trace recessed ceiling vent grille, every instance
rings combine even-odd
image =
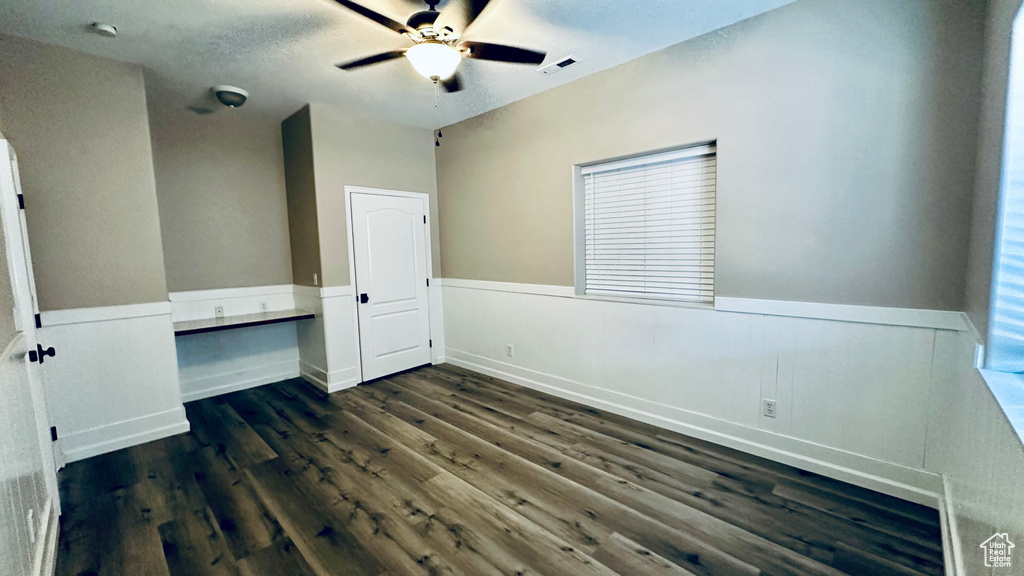
[[[538,70],[541,73],[545,75],[552,75],[575,64],[580,60],[574,56],[568,56],[558,61],[543,67]]]

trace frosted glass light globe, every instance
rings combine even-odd
[[[430,80],[444,80],[450,78],[455,72],[462,58],[460,53],[454,48],[446,44],[435,41],[428,41],[414,45],[406,51],[405,55],[419,74]]]

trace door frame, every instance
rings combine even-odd
[[[427,278],[432,284],[434,280],[432,262],[430,199],[429,193],[413,192],[345,185],[344,190],[346,215],[348,254],[350,283],[353,293],[350,304],[354,321],[353,325],[356,349],[355,348],[356,368],[359,376],[359,384],[365,382],[363,375],[360,325],[359,320],[358,300],[359,296],[356,283],[355,259],[352,202],[352,194],[357,193],[371,195],[399,197],[417,199],[422,201],[426,218],[424,230],[424,244]],[[428,286],[428,303],[427,310],[428,320],[431,336],[435,327],[435,321],[431,312],[430,299]],[[432,363],[435,356],[431,348],[431,359]]]

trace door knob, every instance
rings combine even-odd
[[[368,294],[364,293],[361,293],[359,297],[359,301],[361,304],[365,304],[369,302]]]
[[[37,348],[28,352],[30,362],[37,362],[41,364],[43,363],[46,356],[55,357],[55,349],[51,347],[44,349],[41,345],[37,343]]]

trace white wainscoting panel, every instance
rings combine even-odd
[[[331,393],[355,386],[362,381],[359,363],[358,330],[354,292],[352,286],[327,288],[322,295],[325,345],[328,373],[326,392]]]
[[[445,362],[445,341],[443,298],[443,292],[440,283],[432,279],[428,292],[429,300],[430,328],[432,347],[431,351],[433,364],[439,364]]]
[[[308,321],[292,322],[175,337],[182,402],[188,402],[272,383],[299,376],[299,351],[297,339],[297,325]]]
[[[443,289],[447,360],[459,365],[853,483],[935,507],[942,480],[924,467],[935,329],[725,312],[708,309],[639,305],[547,294],[531,285],[519,293],[506,283],[491,289],[444,280]],[[777,400],[778,418],[762,417],[762,399]],[[508,343],[514,346],[514,357],[505,354]]]
[[[320,288],[314,287],[295,285],[294,290],[295,308],[312,312],[316,315],[315,319],[302,322],[296,326],[297,334],[297,343],[300,360],[300,375],[308,382],[326,391],[328,387],[327,353],[324,332],[323,307]]]
[[[317,313],[316,320],[301,323],[298,330],[298,343],[300,354],[300,370],[303,378],[324,392],[331,393],[355,386],[361,381],[358,363],[358,337],[355,310],[354,292],[351,286],[343,286],[320,288],[296,285],[295,290],[296,307]]]
[[[169,294],[175,322],[182,321],[215,318],[215,307],[222,306],[225,316],[251,314],[261,312],[261,304],[266,304],[268,311],[290,310],[295,308],[292,285],[279,285],[192,291],[186,292],[173,292]]]
[[[38,335],[41,342],[56,349],[56,357],[46,359],[42,368],[53,418],[69,462],[187,431],[189,426],[181,403],[171,314],[138,316],[135,307],[127,307],[122,313],[112,306],[101,314],[60,311],[64,317],[85,317],[88,321],[47,326],[45,318]]]
[[[175,337],[178,357],[178,367],[182,401],[188,402],[293,378],[300,376],[298,332],[303,325],[312,324],[315,320],[292,322],[181,336]],[[292,285],[280,285],[178,292],[170,294],[174,321],[195,320],[215,317],[215,307],[222,306],[225,316],[259,313],[264,303],[268,311],[287,310],[298,308]]]

